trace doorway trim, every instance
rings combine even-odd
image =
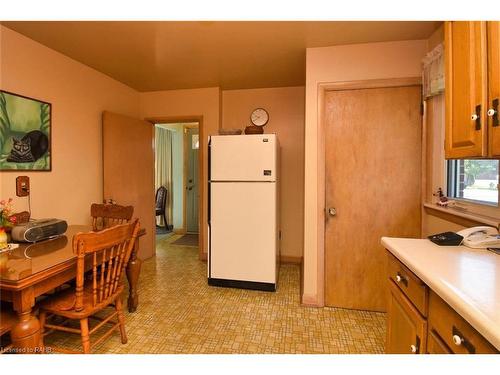
[[[318,129],[317,137],[318,141],[317,158],[318,162],[317,189],[318,189],[317,202],[318,223],[320,223],[317,228],[317,295],[303,295],[302,302],[304,305],[321,307],[325,307],[325,250],[326,198],[326,187],[325,132],[324,105],[326,91],[336,91],[362,89],[379,88],[418,86],[422,83],[421,77],[402,77],[400,78],[377,79],[349,81],[327,82],[318,84],[318,102],[317,107]]]
[[[206,260],[207,256],[203,251],[203,247],[205,236],[205,229],[202,224],[203,210],[203,199],[205,188],[204,178],[205,178],[203,169],[204,163],[203,151],[200,149],[201,152],[198,153],[199,163],[198,173],[199,187],[198,217],[199,233],[199,240],[198,242],[199,252],[198,256],[200,260]],[[168,124],[185,123],[191,123],[198,122],[199,138],[200,140],[204,139],[203,116],[195,115],[191,115],[189,116],[167,116],[151,117],[145,118],[145,121],[151,122],[154,125],[160,123]],[[183,168],[184,173],[183,182],[183,200],[185,200],[185,172]],[[185,215],[183,215],[183,226],[185,229]]]

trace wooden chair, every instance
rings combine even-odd
[[[161,186],[157,189],[156,194],[156,201],[155,210],[156,216],[162,216],[164,220],[165,225],[165,229],[169,230],[168,220],[167,222],[166,213],[166,208],[167,196],[168,192],[166,188],[164,186]]]
[[[95,203],[91,205],[92,226],[94,231],[97,231],[117,225],[129,222],[133,216],[134,208],[133,206],[123,206],[115,204],[97,204]]]
[[[91,206],[92,226],[94,231],[98,231],[116,225],[128,222],[132,219],[134,208],[133,206],[124,206],[118,205],[113,199],[104,200],[104,204],[92,204]],[[137,254],[139,247],[138,240],[133,250],[127,271],[127,276],[129,283],[129,311],[132,312],[137,308],[138,301],[137,286],[140,270],[140,265],[141,261],[137,258]]]
[[[96,345],[108,337],[116,329],[120,329],[122,343],[127,343],[122,306],[122,293],[124,289],[123,275],[139,230],[139,223],[137,219],[133,222],[119,225],[97,232],[79,233],[73,237],[73,249],[77,256],[76,287],[68,289],[48,298],[40,303],[41,346],[43,347],[43,337],[49,333],[46,329],[56,330],[81,334],[83,353],[90,353],[91,345],[89,336],[106,324],[111,324],[111,328],[92,344]],[[47,314],[55,315],[66,319],[59,325],[47,322]],[[109,306],[113,306],[115,310],[103,318],[94,315]],[[65,325],[71,320],[80,320],[80,329],[69,327]],[[86,269],[91,269],[91,280],[85,280],[84,274]],[[92,329],[89,325],[89,319],[94,319],[99,322]],[[61,348],[50,348],[55,351],[71,352]],[[112,321],[113,317],[117,317],[116,321]]]
[[[7,306],[7,304],[2,303],[0,306],[0,337],[1,337],[9,333],[18,320],[17,316],[11,307]],[[7,352],[11,347],[12,349],[12,344],[6,345],[4,347],[3,343],[0,347],[0,354]]]

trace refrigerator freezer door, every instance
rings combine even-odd
[[[276,162],[277,148],[276,135],[272,134],[265,134],[261,135],[237,135],[215,136],[211,136],[211,153],[210,157],[211,161],[210,180],[213,181],[276,181]]]
[[[277,236],[276,221],[276,184],[263,182],[222,182],[211,184],[211,209],[210,230],[209,277],[215,279],[236,280],[269,283],[276,283],[276,240]]]

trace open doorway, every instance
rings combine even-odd
[[[187,122],[185,123],[155,123],[155,184],[156,194],[157,236],[168,236],[172,234],[182,234],[176,241],[185,246],[199,246],[199,209],[200,205],[199,172],[199,122]],[[163,191],[166,196],[161,196]]]

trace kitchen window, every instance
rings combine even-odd
[[[499,161],[500,160],[486,159],[477,160],[473,159],[466,159],[462,160],[448,160],[447,165],[448,187],[448,197],[454,199],[458,199],[480,204],[498,206]]]

